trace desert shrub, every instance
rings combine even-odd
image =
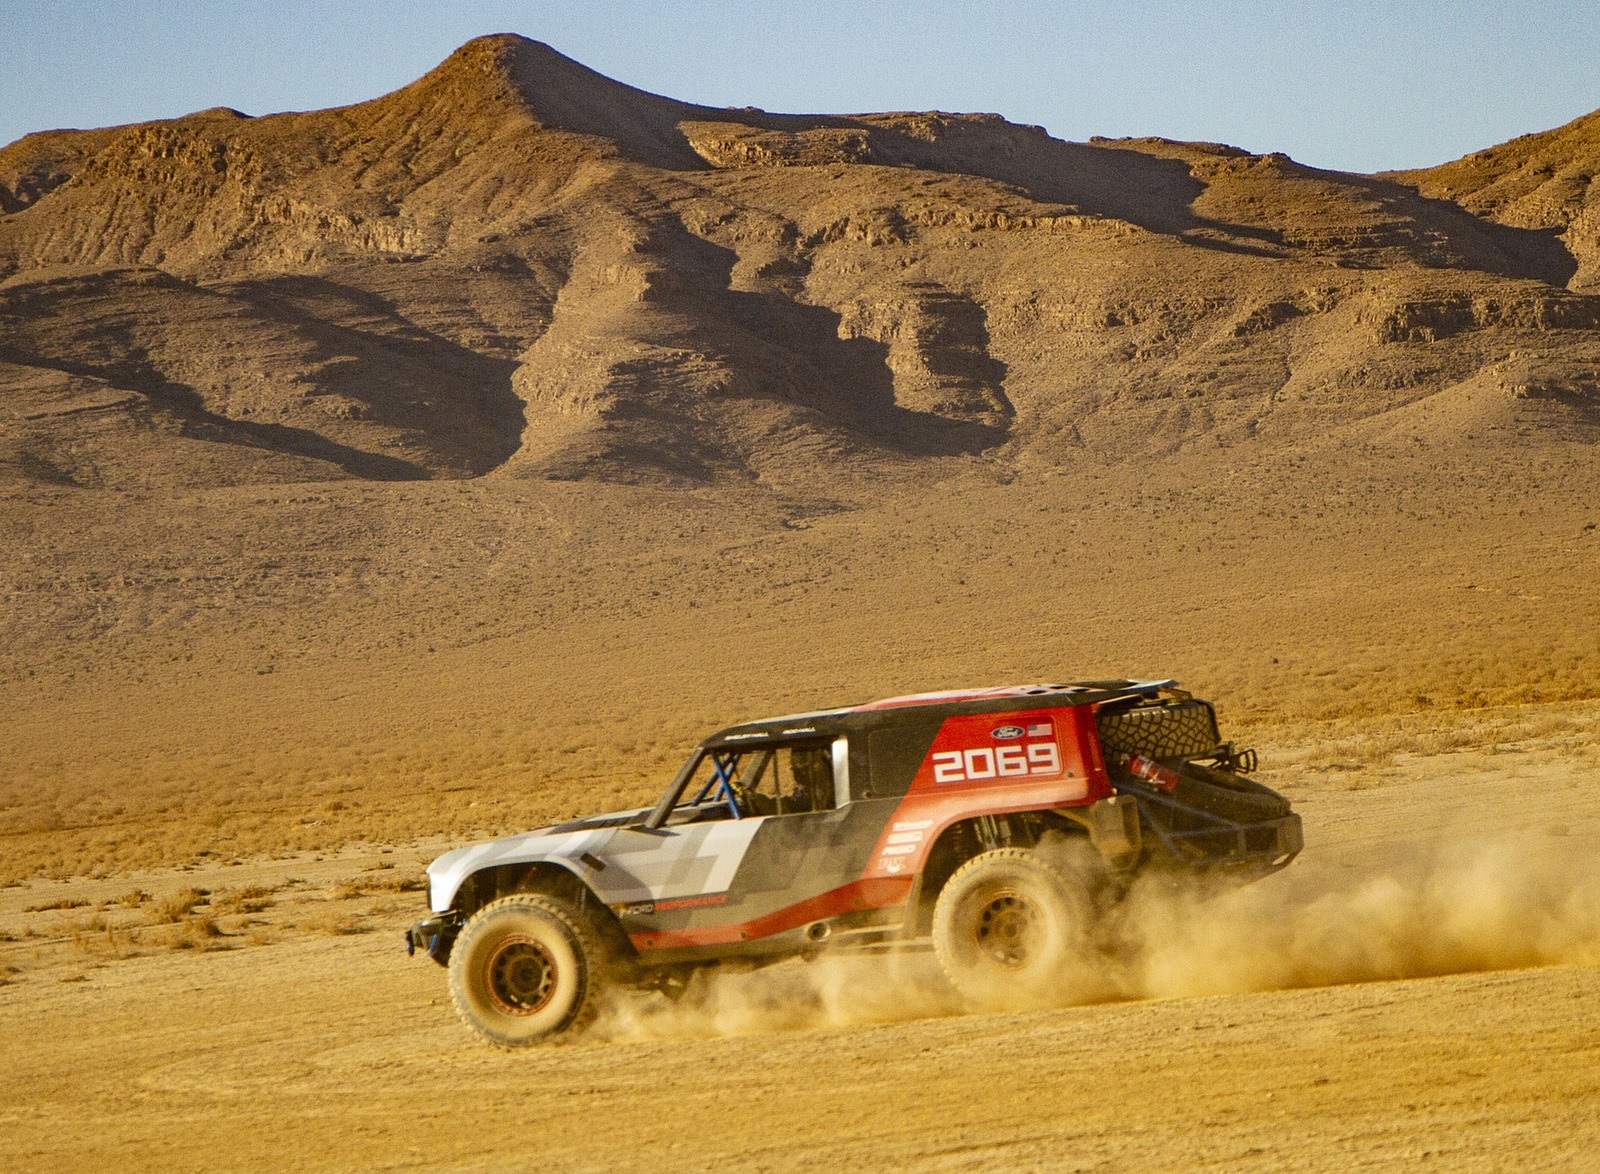
[[[221,890],[212,897],[209,905],[219,913],[227,914],[254,913],[260,912],[273,905],[272,895],[276,890],[270,887],[258,885],[251,885],[233,889]]]
[[[97,933],[104,930],[108,924],[104,914],[96,913],[89,916],[81,916],[75,919],[58,920],[53,927],[55,936],[72,938],[75,942],[83,935]]]
[[[30,913],[73,909],[86,907],[91,903],[85,899],[63,897],[54,899],[34,905],[26,907],[25,911]]]
[[[311,932],[326,934],[334,936],[350,936],[369,932],[369,927],[356,916],[330,910],[312,914],[301,923],[301,927]]]
[[[404,873],[396,870],[377,877],[363,877],[360,882],[361,887],[368,892],[386,892],[391,893],[425,891],[429,885],[425,875]]]
[[[224,935],[213,917],[209,915],[198,915],[189,917],[180,924],[168,939],[168,946],[173,949],[196,949],[205,950],[226,948],[225,943],[221,941]]]
[[[371,894],[421,891],[427,888],[427,877],[391,870],[375,873],[368,873],[341,881],[334,886],[331,894],[337,899],[350,899]]]
[[[157,901],[148,912],[148,920],[154,924],[172,924],[182,922],[193,914],[196,907],[208,903],[208,891],[195,888],[186,888]]]

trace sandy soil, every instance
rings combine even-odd
[[[656,996],[624,996],[582,1041],[510,1055],[483,1047],[453,1018],[438,968],[402,955],[398,931],[417,914],[421,894],[381,890],[438,847],[379,848],[5,889],[0,896],[9,983],[0,992],[11,1092],[0,1135],[18,1170],[244,1170],[1115,1169],[1176,1170],[1410,1168],[1426,1163],[1451,1170],[1583,1169],[1600,1137],[1600,1036],[1588,1011],[1600,991],[1600,822],[1589,796],[1600,772],[1554,737],[1339,770],[1290,765],[1272,777],[1305,812],[1312,845],[1291,871],[1211,903],[1167,899],[1138,913],[1144,943],[1099,972],[1125,988],[1095,1004],[980,1018],[950,1014],[917,965],[823,961],[713,979],[674,1009]],[[99,903],[125,891],[132,880],[158,898],[178,886],[272,892],[255,917],[222,918],[224,948],[171,949],[148,937],[111,952],[90,932],[73,941],[35,935],[100,907],[24,913],[73,895]]]

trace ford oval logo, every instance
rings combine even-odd
[[[991,737],[996,740],[1013,740],[1024,737],[1025,731],[1022,727],[1015,725],[1004,725],[991,730]]]

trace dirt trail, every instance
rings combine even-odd
[[[1319,981],[1596,957],[1596,820],[1584,798],[1596,769],[1553,746],[1528,745],[1521,754],[1454,753],[1351,772],[1288,771],[1280,780],[1306,810],[1312,841],[1302,865],[1213,907],[1164,904],[1176,919],[1135,994],[1241,992],[1120,1002],[988,1017],[949,1016],[936,997],[852,966],[791,966],[720,981],[674,1013],[657,999],[634,999],[578,1044],[507,1055],[479,1046],[453,1018],[438,968],[400,955],[398,930],[415,915],[416,893],[368,906],[363,935],[287,934],[266,945],[211,952],[178,951],[25,970],[0,992],[11,1096],[0,1116],[0,1142],[18,1170],[307,1170],[1050,1169],[1233,1170],[1436,1164],[1445,1169],[1583,1168],[1600,1137],[1600,1035],[1589,1012],[1600,993],[1600,966],[1566,965],[1274,990]],[[308,905],[341,899],[317,888],[361,865],[360,853],[341,859],[279,861],[169,875],[167,882],[212,885],[231,873],[264,885],[285,870],[302,877]],[[0,894],[0,929],[43,915],[19,912],[71,888],[41,884]],[[1353,947],[1412,946],[1347,970]],[[1484,947],[1470,956],[1417,948],[1466,940]],[[1519,851],[1472,854],[1488,833]],[[409,868],[411,851],[384,857]]]

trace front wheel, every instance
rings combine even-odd
[[[1002,1010],[1060,1004],[1066,993],[1063,989],[1071,962],[1082,948],[1087,920],[1085,902],[1070,883],[1042,857],[1027,849],[1001,848],[975,856],[959,868],[942,889],[935,905],[932,932],[935,954],[946,977],[965,1000],[978,1010]]]
[[[488,903],[468,921],[454,945],[449,961],[449,987],[456,1010],[468,1026],[501,1047],[527,1046],[586,1026],[597,1013],[604,966],[603,946],[582,916],[567,902],[537,894],[514,894]]]

